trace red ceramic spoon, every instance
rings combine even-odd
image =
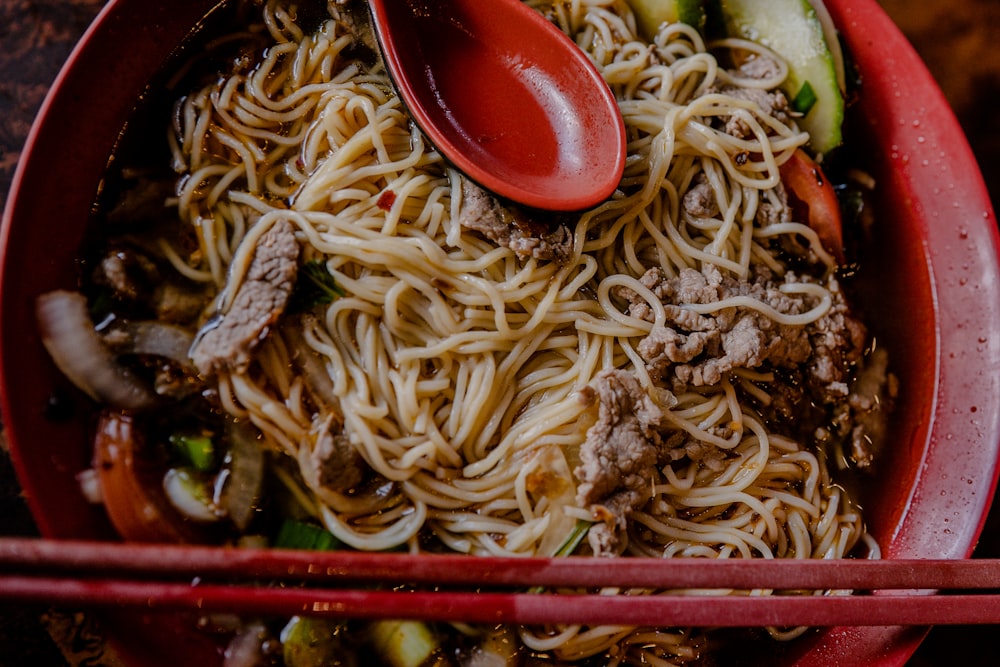
[[[541,209],[569,211],[592,207],[607,198],[618,185],[624,168],[626,142],[623,122],[614,96],[587,56],[554,25],[518,0],[371,0],[370,6],[386,65],[408,110],[436,148],[461,171],[494,193],[522,204]]]

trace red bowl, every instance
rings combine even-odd
[[[876,239],[867,254],[865,303],[875,331],[890,350],[903,388],[891,426],[893,437],[865,500],[869,526],[888,558],[962,558],[970,556],[990,506],[996,482],[1000,432],[1000,248],[995,217],[975,160],[950,108],[918,56],[874,0],[826,0],[863,78],[863,91],[855,112],[857,140],[866,141],[868,165],[878,182]],[[75,263],[84,228],[104,168],[121,129],[148,80],[217,0],[191,0],[181,3],[119,0],[110,2],[77,47],[52,88],[29,137],[4,214],[0,247],[0,404],[17,474],[40,530],[46,536],[64,538],[110,538],[113,534],[102,513],[82,500],[74,475],[90,464],[86,402],[79,401],[73,414],[54,414],[47,403],[55,390],[69,389],[44,352],[34,324],[33,301],[42,292],[75,285]],[[903,665],[925,635],[927,628],[855,627],[825,629],[778,648],[769,645],[770,661],[801,665]],[[110,613],[104,623],[130,665],[219,664],[218,649],[198,634],[170,625],[176,619],[152,614]]]

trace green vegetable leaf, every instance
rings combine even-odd
[[[200,472],[211,472],[215,467],[215,450],[213,442],[210,436],[202,434],[185,434],[177,433],[169,436],[169,441],[185,462]]]
[[[809,81],[805,81],[792,101],[792,108],[796,111],[803,114],[808,114],[809,112],[817,102],[818,98],[816,93]]]
[[[335,299],[345,296],[345,292],[336,282],[334,276],[330,274],[324,261],[318,260],[312,260],[307,262],[300,268],[299,275],[291,300],[290,309],[296,312],[302,312],[317,306],[332,303]]]
[[[283,522],[274,545],[277,548],[325,551],[336,550],[342,547],[341,541],[335,536],[321,527],[307,522],[288,519]]]

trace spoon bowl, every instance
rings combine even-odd
[[[609,197],[618,185],[624,169],[626,140],[623,121],[615,98],[592,62],[563,32],[533,9],[515,0],[372,0],[369,7],[388,70],[410,114],[437,149],[464,174],[495,194],[530,207],[567,212],[592,207]]]

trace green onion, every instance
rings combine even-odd
[[[342,542],[335,536],[321,527],[310,523],[290,519],[286,519],[282,524],[275,542],[275,547],[291,549],[327,551],[336,550],[342,547]]]
[[[353,664],[339,662],[347,653],[344,646],[341,633],[344,628],[344,622],[329,619],[295,616],[289,622],[282,631],[280,637],[282,643],[284,667],[316,667],[320,665],[330,665]]]
[[[588,532],[593,522],[582,520],[578,520],[576,525],[565,542],[556,552],[555,556],[569,556],[574,552]]]
[[[199,434],[173,434],[168,439],[185,462],[200,472],[209,472],[215,468],[215,456],[214,445],[210,436]]]
[[[591,522],[583,520],[578,520],[574,528],[567,538],[554,555],[557,557],[563,557],[570,556],[577,548],[589,531],[590,527],[594,524]],[[527,591],[536,594],[542,593],[546,590],[544,586],[534,586]]]
[[[815,91],[810,83],[805,81],[792,101],[792,107],[795,111],[803,114],[807,114],[817,102],[818,98]]]
[[[438,642],[431,629],[425,622],[408,620],[378,620],[369,625],[369,635],[374,649],[384,663],[392,667],[420,667],[440,648]]]

